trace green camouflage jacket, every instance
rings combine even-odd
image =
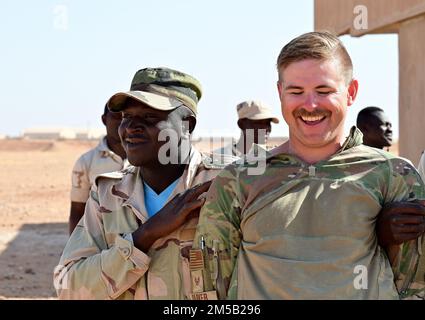
[[[216,291],[219,298],[240,299],[394,299],[410,297],[423,298],[425,289],[424,237],[403,244],[391,265],[385,251],[379,247],[375,231],[376,219],[383,205],[395,201],[425,199],[424,185],[415,169],[410,162],[380,150],[361,145],[362,135],[354,126],[342,148],[329,159],[310,165],[290,154],[268,153],[264,163],[265,171],[262,175],[249,175],[249,169],[257,166],[257,162],[247,159],[227,166],[214,181],[208,192],[206,202],[202,208],[195,237],[193,250],[201,248],[206,261],[203,271],[205,291]]]
[[[135,247],[129,235],[148,219],[143,196],[143,184],[139,168],[132,166],[123,171],[100,175],[93,186],[86,207],[85,214],[68,241],[54,273],[54,283],[59,299],[190,299],[191,285],[188,259],[198,218],[194,218],[166,237],[157,240],[146,254]],[[178,184],[168,200],[172,199],[177,194],[197,184],[213,179],[225,165],[213,163],[211,158],[200,153],[192,148],[191,159]],[[227,164],[234,159],[229,156]]]

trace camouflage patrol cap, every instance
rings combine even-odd
[[[202,95],[201,85],[198,80],[191,76],[182,72],[167,68],[162,67],[158,68],[145,68],[136,72],[131,83],[130,91],[117,93],[111,97],[107,103],[109,109],[115,112],[122,111],[124,108],[128,99],[131,98],[141,102],[155,109],[167,111],[172,110],[182,105],[186,106],[197,115],[197,105]]]

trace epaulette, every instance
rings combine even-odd
[[[136,167],[130,165],[126,168],[119,171],[117,171],[105,173],[100,174],[96,176],[95,181],[95,182],[97,186],[98,179],[102,178],[118,180],[123,178],[126,175],[135,173]]]
[[[239,158],[232,155],[215,153],[206,154],[202,153],[202,162],[205,167],[205,168],[212,169],[222,169],[226,166],[238,160]]]
[[[343,151],[362,144],[363,142],[363,135],[361,131],[355,126],[352,126],[350,130],[349,136],[348,136],[340,150]]]

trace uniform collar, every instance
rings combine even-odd
[[[349,134],[347,137],[341,147],[336,153],[331,156],[331,158],[336,155],[351,148],[361,145],[363,142],[363,135],[361,131],[355,126],[351,126]],[[297,156],[291,154],[283,153],[280,151],[278,146],[277,148],[275,148],[269,152],[267,152],[267,160],[272,159],[270,158],[276,157],[282,154],[284,154],[292,157],[296,157]]]
[[[105,158],[108,157],[112,158],[115,161],[119,163],[122,163],[124,168],[128,166],[128,162],[127,159],[123,160],[120,156],[115,153],[108,147],[107,140],[106,136],[104,136],[99,143],[97,147],[96,147],[101,156]]]
[[[106,136],[104,136],[99,143],[97,147],[98,151],[101,152],[111,152],[113,153],[111,149],[108,147],[107,140]]]
[[[363,142],[363,135],[361,131],[355,126],[352,126],[350,130],[349,136],[346,139],[341,148],[337,153],[339,153],[362,144]]]

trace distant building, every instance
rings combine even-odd
[[[104,128],[98,129],[90,129],[68,128],[30,128],[24,130],[22,134],[23,138],[30,139],[37,139],[60,140],[71,140],[75,139],[80,140],[87,140],[98,139],[107,133]]]
[[[100,138],[105,135],[106,135],[106,131],[105,128],[98,128],[94,129],[87,129],[89,130],[82,129],[76,130],[76,138],[74,139],[83,140],[96,140]]]

